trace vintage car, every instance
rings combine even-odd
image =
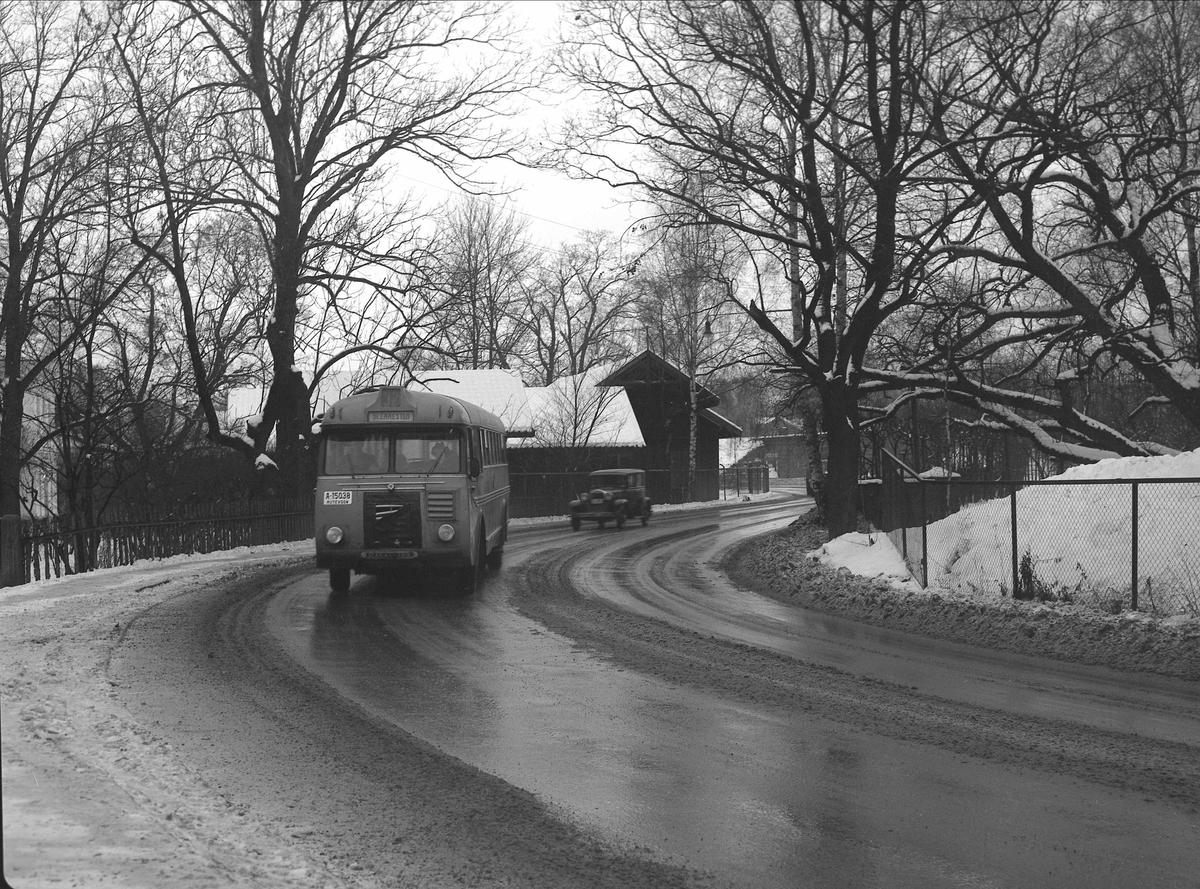
[[[569,509],[570,521],[573,530],[579,530],[583,521],[595,521],[602,529],[610,520],[619,528],[623,528],[627,520],[640,519],[643,526],[647,525],[651,514],[651,501],[646,495],[645,485],[646,475],[642,469],[611,469],[592,472],[588,477],[588,490],[570,503]]]

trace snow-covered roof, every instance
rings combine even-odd
[[[511,447],[557,447],[561,446],[598,447],[645,446],[645,441],[627,394],[623,388],[597,386],[611,371],[611,365],[603,365],[581,374],[559,378],[549,386],[526,389],[528,409],[534,428],[533,438],[510,442]]]
[[[518,375],[511,371],[500,369],[481,369],[477,370],[460,370],[430,371],[423,374],[421,380],[415,380],[412,385],[418,388],[422,386],[431,392],[460,399],[477,405],[501,418],[511,435],[520,436],[532,435],[534,431],[531,421],[526,388]]]
[[[730,420],[711,408],[705,408],[700,412],[700,416],[704,418],[717,427],[719,437],[724,438],[732,438],[741,437],[743,430],[739,425]]]
[[[645,446],[645,442],[627,395],[622,387],[604,388],[597,384],[612,372],[614,365],[605,364],[581,374],[560,378],[547,387],[526,387],[516,373],[504,370],[457,370],[431,371],[424,374],[420,383],[430,391],[472,402],[499,416],[509,429],[511,447],[589,446],[594,447]]]

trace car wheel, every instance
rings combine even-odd
[[[618,530],[623,530],[625,525],[625,516],[623,511],[617,515],[616,520],[616,526]]]
[[[579,531],[581,526],[581,520],[577,517],[573,516],[570,521],[571,529],[574,531]]]
[[[640,518],[642,526],[647,526],[651,515],[651,508],[649,503],[647,502],[644,508],[644,510]]]
[[[607,524],[606,520],[601,519],[597,521],[599,529],[603,530]]]
[[[329,571],[330,587],[332,592],[340,595],[348,592],[350,585],[350,568],[341,566],[330,568]]]

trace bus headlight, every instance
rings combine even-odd
[[[344,537],[344,532],[339,526],[330,526],[325,533],[325,536],[328,543],[335,545],[341,543]]]
[[[441,524],[437,531],[438,538],[443,542],[450,542],[455,537],[456,531],[453,525],[447,524]]]

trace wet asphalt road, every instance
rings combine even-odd
[[[649,528],[570,531],[564,526],[537,526],[511,536],[504,566],[476,597],[464,598],[438,588],[400,588],[359,577],[345,600],[331,599],[323,574],[293,583],[270,601],[266,627],[292,658],[371,714],[535,796],[563,818],[610,840],[715,874],[719,881],[741,886],[1200,886],[1200,818],[1191,802],[1158,798],[1068,769],[1028,768],[979,744],[966,753],[938,736],[960,722],[1016,737],[1025,730],[1038,746],[1084,737],[1096,747],[1137,750],[1148,744],[1168,759],[1200,751],[1200,708],[1193,685],[966,649],[808,613],[732,588],[705,561],[744,537],[784,526],[798,513],[793,500],[655,517]],[[744,653],[746,681],[736,665],[712,680],[711,646]],[[646,626],[662,628],[649,644],[622,646],[621,637],[645,633]],[[841,695],[832,705],[809,706],[821,694]],[[1096,769],[1114,767],[1108,753],[1096,757]],[[910,726],[941,721],[925,736]]]

